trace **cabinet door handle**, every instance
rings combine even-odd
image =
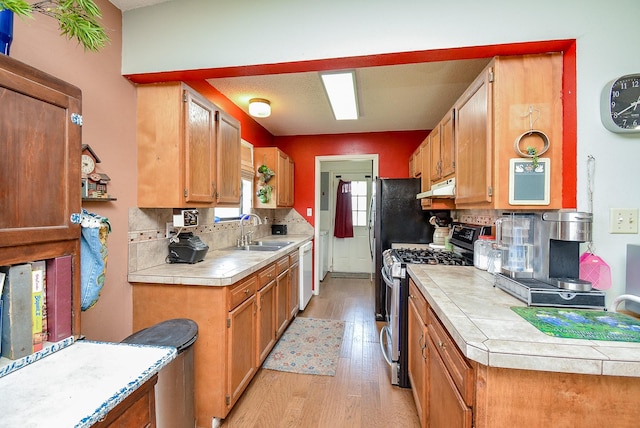
[[[445,343],[444,343],[440,340],[438,341],[438,345],[442,350],[446,350],[446,346]]]
[[[248,289],[247,288],[244,292],[245,294],[249,294],[250,290]]]

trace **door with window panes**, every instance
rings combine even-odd
[[[339,180],[351,182],[352,206],[352,214],[354,234],[354,238],[335,238],[331,232],[333,246],[331,272],[360,273],[370,273],[372,268],[372,262],[369,249],[368,210],[371,197],[372,178],[370,174],[358,173],[346,174],[333,174],[332,181],[332,210],[331,223],[333,228],[335,221],[335,214],[337,187]]]

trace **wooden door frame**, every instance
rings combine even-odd
[[[320,216],[318,211],[320,206],[321,186],[321,162],[338,161],[372,161],[372,180],[379,176],[379,154],[357,154],[355,155],[341,155],[315,156],[314,203],[314,243],[320,243]],[[315,244],[313,254],[313,294],[317,296],[320,292],[320,274],[321,270],[320,261],[320,251],[317,251],[317,244]]]

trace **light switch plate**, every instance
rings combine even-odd
[[[638,234],[638,214],[639,210],[636,208],[634,209],[610,208],[610,233],[615,234]]]
[[[312,208],[307,208],[307,215],[308,217],[312,216]]]

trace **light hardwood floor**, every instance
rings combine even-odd
[[[329,274],[321,284],[321,294],[312,298],[305,311],[299,313],[298,317],[305,317],[342,320],[347,321],[336,377],[305,375],[260,369],[240,400],[222,424],[222,428],[275,427],[335,428],[350,427],[419,427],[419,421],[410,389],[401,388],[391,385],[388,367],[381,354],[379,343],[379,333],[382,323],[376,323],[374,315],[373,283],[368,279],[330,278]]]

